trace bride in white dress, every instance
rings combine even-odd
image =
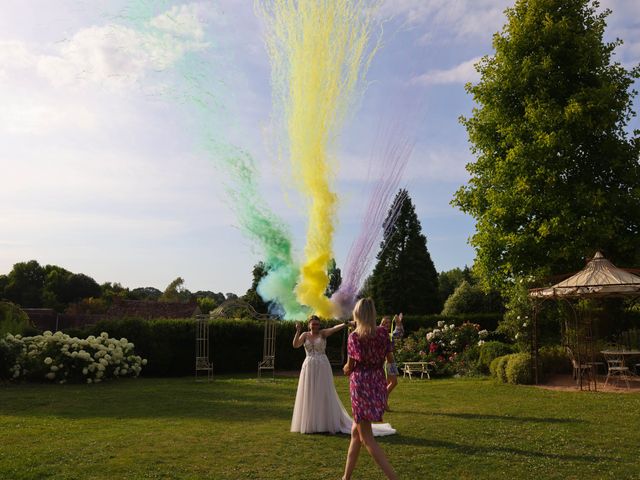
[[[321,330],[318,317],[314,315],[309,318],[309,331],[302,333],[300,324],[296,324],[296,333],[293,340],[293,347],[298,348],[304,344],[306,355],[300,373],[291,426],[291,432],[308,433],[338,433],[351,434],[352,420],[339,399],[333,380],[333,374],[331,366],[325,352],[327,337],[344,328],[346,324],[340,324],[333,327]],[[372,429],[375,436],[391,435],[397,432],[388,424],[373,424]]]

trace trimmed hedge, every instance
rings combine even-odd
[[[505,376],[508,384],[532,384],[531,365],[531,355],[528,353],[516,353],[508,356],[505,368]]]
[[[64,333],[80,336],[96,335],[103,331],[114,337],[125,337],[135,345],[136,352],[148,361],[143,374],[150,376],[181,376],[193,374],[195,361],[195,321],[191,319],[169,319],[147,320],[136,318],[128,318],[117,320],[103,320],[95,325],[80,330],[70,329]],[[258,363],[263,357],[264,323],[258,321],[243,319],[220,319],[209,321],[210,353],[214,371],[218,373],[239,372],[256,372]],[[303,348],[293,349],[292,344],[296,323],[283,321],[277,325],[276,338],[276,370],[294,370],[299,369],[305,356]],[[328,349],[339,350],[342,344],[342,331],[328,338]]]
[[[490,365],[490,372],[493,377],[504,383],[517,384],[532,384],[531,359],[531,354],[522,352],[520,353],[514,353],[498,357],[493,360]]]
[[[507,382],[505,369],[509,358],[510,354],[498,357],[493,360],[490,365],[490,372],[493,377],[504,383]]]
[[[150,320],[138,318],[124,318],[122,319],[102,320],[92,326],[64,329],[64,333],[84,338],[106,332],[112,337],[125,337],[134,344],[137,354],[149,360],[143,374],[153,376],[181,376],[193,374],[195,361],[195,319],[162,319]],[[256,372],[258,363],[262,359],[263,347],[264,323],[247,319],[217,319],[210,321],[210,353],[214,371],[218,373],[243,372]],[[293,349],[292,342],[295,330],[295,322],[281,321],[277,324],[276,341],[276,370],[296,370],[300,368],[305,356],[303,348]],[[501,316],[488,314],[472,314],[447,317],[440,315],[418,316],[404,316],[404,322],[406,335],[423,327],[435,327],[440,320],[458,325],[467,322],[477,323],[486,329],[492,329]],[[328,338],[327,350],[334,352],[329,358],[339,358],[339,352],[342,346],[343,333],[339,332]],[[335,325],[335,321],[323,322],[323,327]]]
[[[512,345],[497,341],[487,341],[481,346],[477,366],[479,371],[483,373],[490,373],[490,366],[494,359],[514,352],[514,346]]]

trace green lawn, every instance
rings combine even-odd
[[[340,479],[349,438],[345,436],[292,434],[288,431],[297,379],[280,377],[273,382],[244,377],[218,377],[211,383],[195,383],[192,378],[168,379],[130,379],[95,385],[0,385],[0,479],[86,478],[107,479]],[[398,434],[380,440],[401,478],[413,480],[432,479],[640,479],[640,395],[547,391],[532,387],[501,385],[485,379],[401,381],[392,398],[393,411],[385,419],[398,429]],[[361,479],[383,478],[364,451],[354,477]],[[345,405],[348,397],[346,378],[338,377],[335,382]]]

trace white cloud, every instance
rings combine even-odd
[[[115,149],[110,151],[90,150],[68,146],[62,148],[49,145],[39,148],[29,148],[27,152],[16,152],[10,160],[0,160],[3,164],[3,188],[0,192],[0,203],[19,205],[38,205],[53,208],[57,205],[69,205],[73,211],[89,208],[91,203],[111,205],[115,208],[119,205],[130,205],[149,210],[168,208],[173,211],[188,211],[192,206],[206,204],[222,191],[221,187],[215,188],[216,171],[209,162],[190,154],[182,154],[178,163],[175,152],[158,153],[153,158]],[[227,208],[216,203],[222,214]]]
[[[406,178],[414,182],[418,181],[425,182],[457,182],[462,184],[469,179],[469,175],[465,168],[466,164],[474,160],[468,151],[445,146],[421,146],[413,155],[407,169]]]
[[[209,45],[202,41],[204,34],[204,22],[198,15],[200,8],[198,4],[177,6],[143,24],[139,30],[120,25],[112,24],[84,28],[75,33],[69,40],[46,46],[31,46],[19,41],[0,41],[0,77],[5,79],[12,74],[24,75],[24,70],[31,69],[57,87],[91,83],[97,83],[114,88],[129,87],[144,77],[148,72],[167,69],[189,52],[203,50]]]
[[[178,36],[189,37],[198,40],[202,40],[204,36],[204,30],[203,25],[200,19],[202,5],[198,4],[190,4],[184,5],[174,6],[169,10],[153,18],[149,23],[151,26]]]
[[[389,0],[382,6],[381,15],[403,18],[410,27],[425,26],[427,32],[421,38],[420,43],[435,42],[440,38],[445,38],[449,42],[452,38],[459,39],[491,35],[491,33],[499,30],[504,22],[504,11],[506,7],[511,6],[513,2],[508,0]]]
[[[48,96],[41,96],[34,94],[29,96],[4,97],[2,103],[3,107],[0,111],[0,132],[5,132],[11,134],[33,134],[42,135],[63,130],[70,130],[76,133],[85,130],[95,128],[97,121],[95,114],[86,105],[74,102],[70,99],[58,99]]]
[[[28,68],[35,62],[32,54],[23,42],[12,40],[0,40],[0,71],[7,71],[17,69],[23,69]]]
[[[430,71],[415,77],[410,80],[410,84],[427,86],[431,85],[446,84],[474,82],[478,81],[480,77],[474,66],[479,61],[481,57],[476,57],[449,69],[436,70]]]
[[[40,208],[33,210],[22,208],[16,208],[4,211],[0,219],[0,229],[5,232],[14,229],[20,229],[22,238],[26,235],[41,235],[50,231],[63,232],[96,231],[107,232],[111,235],[118,233],[137,236],[143,234],[168,235],[184,227],[178,219],[162,218],[158,216],[145,218],[131,213],[120,214],[103,212],[65,212]],[[8,242],[17,246],[19,242]]]

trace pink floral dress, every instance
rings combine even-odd
[[[350,334],[347,347],[348,356],[355,360],[355,366],[350,376],[350,393],[353,416],[356,423],[363,421],[378,422],[382,420],[387,398],[386,381],[383,367],[386,355],[392,348],[387,329],[378,326],[375,333],[372,337],[361,338],[354,332]]]

